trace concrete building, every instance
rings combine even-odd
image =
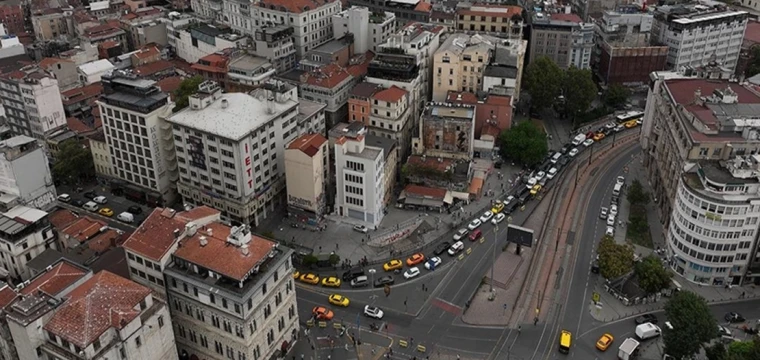
[[[110,72],[115,69],[114,65],[110,61],[105,59],[101,59],[90,63],[84,64],[79,66],[78,69],[79,80],[82,85],[89,85],[95,83],[100,82],[103,75]]]
[[[54,76],[58,83],[59,88],[62,92],[81,86],[77,70],[77,65],[72,60],[60,58],[43,58],[39,63],[40,68],[48,72]]]
[[[115,71],[102,77],[104,94],[97,102],[99,108],[107,143],[112,154],[112,169],[116,177],[142,189],[143,200],[153,205],[172,204],[176,197],[177,166],[169,124],[163,119],[171,114],[173,105],[167,94],[160,91],[154,81],[138,79],[134,75],[119,71]]]
[[[110,179],[116,176],[113,169],[113,164],[109,148],[102,128],[100,131],[88,136],[89,146],[91,152],[96,173],[101,179]]]
[[[285,151],[285,176],[287,185],[288,207],[289,217],[305,222],[311,225],[320,223],[327,210],[327,185],[330,178],[329,153],[328,140],[321,134],[306,134],[294,140],[290,143]]]
[[[75,30],[71,19],[75,9],[67,4],[63,6],[54,7],[33,8],[31,12],[31,21],[35,38],[36,40],[40,41],[67,40],[75,35]]]
[[[248,42],[247,38],[233,33],[230,28],[222,28],[201,23],[190,25],[186,28],[178,31],[179,36],[174,41],[176,45],[175,49],[178,57],[189,63],[196,63],[200,58],[223,50],[229,48],[241,48],[246,46]]]
[[[3,213],[0,219],[0,244],[4,245],[0,249],[0,267],[5,270],[10,277],[20,282],[29,279],[31,275],[25,264],[47,249],[56,247],[54,233],[47,218],[48,212],[20,205]]]
[[[599,19],[605,11],[611,11],[624,4],[615,0],[572,0],[567,3],[572,9],[572,12],[579,15],[583,19],[588,22],[592,22],[595,19]],[[629,4],[638,4],[647,3],[647,1],[639,1],[635,2],[626,2]]]
[[[299,321],[291,260],[294,251],[283,247],[272,241],[253,234],[247,225],[229,227],[217,221],[198,228],[181,241],[181,245],[172,256],[172,262],[165,272],[165,277],[178,349],[182,357],[220,360],[233,358],[238,359],[262,359],[283,358],[298,338]]]
[[[351,90],[349,95],[348,106],[349,113],[348,122],[352,122],[357,121],[363,123],[366,127],[370,124],[369,120],[371,109],[371,97],[383,86],[368,82],[363,82],[355,85]]]
[[[209,20],[222,21],[224,13],[223,12],[223,1],[215,0],[191,0],[190,5],[194,13],[205,20]]]
[[[258,226],[282,200],[282,196],[285,189],[285,146],[297,137],[298,92],[294,86],[281,82],[271,82],[250,93],[223,93],[216,83],[206,82],[197,95],[190,96],[190,106],[166,119],[173,125],[180,175],[178,187],[185,203],[193,205],[205,205],[221,210],[223,219]]]
[[[280,25],[274,26],[263,26],[256,29],[254,36],[252,53],[267,59],[274,67],[277,74],[282,74],[296,67],[296,53],[293,36],[294,32],[292,27]]]
[[[708,5],[698,4],[685,4],[657,7],[651,33],[653,44],[669,46],[667,64],[669,69],[680,70],[687,66],[702,66],[714,60],[732,71],[736,68],[749,15],[746,11],[736,11],[726,7],[724,3],[715,2]]]
[[[510,96],[514,102],[519,102],[520,97],[521,83],[523,75],[525,57],[528,45],[527,40],[502,40],[497,42],[491,61],[485,68],[483,75],[483,92],[493,92]]]
[[[432,103],[425,109],[420,123],[419,138],[414,138],[412,150],[415,155],[424,155],[428,157],[454,159],[469,160],[473,158],[474,151],[473,146],[475,126],[475,107],[471,105],[442,103]]]
[[[347,69],[337,64],[330,64],[311,71],[307,71],[295,70],[283,75],[283,79],[294,85],[299,84],[298,87],[301,97],[307,100],[326,104],[325,111],[326,121],[326,125],[330,127],[348,118],[347,102],[350,90],[358,80],[348,72]]]
[[[348,0],[348,6],[360,6],[369,8],[371,12],[376,13],[393,12],[396,16],[396,20],[403,24],[411,22],[429,23],[431,18],[432,8],[431,3],[420,0],[393,0],[381,2],[370,0]]]
[[[363,224],[367,224],[371,228],[376,228],[381,222],[384,216],[384,196],[386,178],[385,171],[385,159],[384,148],[368,145],[366,141],[367,129],[360,122],[354,122],[344,128],[340,137],[336,139],[334,144],[336,189],[335,212],[337,216],[348,218]]]
[[[57,81],[49,74],[35,65],[31,65],[0,77],[0,87],[4,96],[3,103],[8,124],[15,134],[24,135],[40,140],[45,140],[49,135],[66,126],[66,120]]]
[[[25,23],[24,25],[25,13],[24,8],[22,5],[23,2],[19,0],[14,0],[10,1],[5,1],[0,7],[0,21],[10,34],[21,34],[25,32]]]
[[[251,14],[252,7],[255,7],[255,4],[247,1],[233,0],[222,0],[222,16],[220,20],[232,28],[237,33],[245,35],[253,35],[256,28],[254,25],[255,23]]]
[[[393,140],[397,145],[398,154],[397,159],[400,163],[410,155],[411,139],[415,129],[413,120],[411,118],[412,111],[409,105],[409,94],[407,91],[395,86],[388,88],[378,88],[370,97],[370,110],[367,128],[369,134],[384,138]]]
[[[48,163],[48,158],[39,143],[30,137],[20,135],[0,142],[0,194],[0,209],[5,211],[16,205],[23,205],[40,209],[48,209],[55,205],[57,195]]]
[[[234,86],[246,89],[251,89],[262,85],[271,79],[275,74],[276,70],[270,62],[265,58],[248,54],[242,54],[231,59],[227,67],[227,87]]]
[[[511,20],[516,15],[521,17],[523,9],[519,6],[507,5],[483,4],[475,4],[463,3],[461,7],[457,7],[456,12],[456,29],[462,31],[473,31],[483,33],[488,33],[499,34],[500,37],[505,37],[518,40],[522,38],[522,20],[515,22]]]
[[[460,91],[475,92],[483,90],[483,73],[486,66],[490,63],[496,43],[501,40],[485,35],[470,35],[457,33],[450,35],[435,53],[433,66],[434,70],[433,83],[433,101],[441,102],[445,100],[449,91]]]
[[[168,46],[168,38],[167,34],[166,23],[158,20],[162,12],[158,9],[152,7],[147,9],[138,9],[135,13],[129,14],[121,18],[122,26],[127,33],[127,40],[131,49],[139,49],[149,44],[157,44],[161,46]]]
[[[19,40],[19,38],[14,34],[8,34],[4,25],[5,24],[0,23],[0,59],[3,59],[16,56],[23,55],[26,53],[24,46]],[[3,10],[8,8],[0,6],[0,17],[4,16],[3,15]]]
[[[597,20],[595,24],[595,47],[592,59],[592,67],[605,84],[636,85],[649,83],[649,74],[655,71],[661,71],[665,69],[668,52],[667,46],[650,46],[650,33],[653,21],[653,15],[643,10],[637,5],[619,6],[616,11],[605,11],[601,19]]]
[[[333,33],[332,16],[341,12],[341,2],[336,0],[324,1],[305,0],[301,2],[294,2],[286,0],[261,0],[253,10],[254,26],[275,25],[284,25],[292,27],[294,31],[293,36],[296,53],[298,57],[302,57],[309,51],[333,39]]]
[[[117,44],[122,53],[125,53],[129,51],[129,43],[127,33],[115,24],[107,23],[87,28],[80,36],[80,41],[96,46],[112,42]]]
[[[354,45],[354,54],[362,54],[369,50],[377,53],[378,45],[385,43],[389,36],[395,32],[396,28],[395,14],[391,12],[385,12],[373,13],[366,7],[353,6],[333,16],[332,20],[333,32],[335,39],[343,37],[347,34],[353,34]]]
[[[506,94],[500,94],[493,92],[479,96],[471,93],[449,92],[446,102],[452,104],[470,105],[475,107],[474,139],[484,141],[488,141],[487,136],[494,142],[493,146],[499,146],[494,143],[503,130],[509,129],[512,125],[514,98]],[[482,158],[486,156],[479,156]]]
[[[594,25],[590,23],[585,23],[578,15],[569,13],[534,13],[532,19],[530,41],[530,51],[529,60],[533,61],[540,57],[545,56],[551,59],[560,67],[564,69],[574,66],[580,69],[590,69],[591,57],[594,45]]]

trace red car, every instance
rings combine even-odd
[[[478,229],[478,230],[473,231],[469,236],[469,238],[471,241],[475,241],[479,240],[482,236],[482,231]]]

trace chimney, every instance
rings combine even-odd
[[[226,99],[222,99],[221,102],[221,108],[224,109],[228,108],[229,104],[228,105],[228,100]]]
[[[247,243],[246,245],[242,245],[240,248],[240,251],[243,256],[248,256],[250,253]]]
[[[195,235],[197,231],[198,225],[192,222],[188,222],[185,227],[185,232],[187,237],[191,237]]]
[[[206,237],[205,236],[201,236],[199,242],[200,240],[200,245],[201,247],[205,247],[208,243],[208,241]]]
[[[179,238],[181,233],[180,229],[175,229],[173,232],[174,238],[175,240]]]
[[[213,236],[213,232],[212,228],[208,227],[207,229],[207,233],[209,236]]]

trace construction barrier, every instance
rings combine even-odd
[[[464,254],[460,254],[458,257],[458,260],[463,260],[464,258]]]
[[[399,340],[398,343],[400,347],[404,348],[408,347],[408,342],[405,340]]]
[[[418,345],[416,349],[418,349],[416,350],[422,353],[426,352],[426,347],[422,345]]]
[[[335,329],[342,329],[343,325],[340,323],[334,323],[333,325]]]
[[[318,324],[319,327],[322,328],[326,328],[327,324],[327,322],[325,321],[320,321]]]
[[[481,244],[485,242],[485,237],[481,237],[480,241],[479,241]]]
[[[524,205],[523,204],[520,208],[521,211],[525,211],[526,206]]]
[[[468,248],[466,251],[466,255],[467,253],[468,255],[472,253],[472,248]]]
[[[307,327],[313,327],[314,325],[314,320],[312,319],[308,319],[306,323]]]

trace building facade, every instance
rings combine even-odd
[[[460,91],[475,92],[483,90],[483,74],[486,67],[490,62],[497,39],[486,35],[470,35],[457,33],[450,36],[446,40],[434,54],[433,94],[432,99],[439,102],[445,101],[447,93],[451,91]]]
[[[294,42],[294,28],[280,25],[274,26],[263,26],[256,29],[254,36],[252,53],[265,58],[274,66],[277,74],[286,72],[296,67],[296,52]]]
[[[47,217],[48,213],[44,211],[24,206],[17,206],[5,212],[0,216],[0,245],[0,267],[6,270],[9,276],[19,282],[29,279],[32,275],[25,264],[48,248],[56,249],[55,235]]]
[[[456,29],[462,31],[472,31],[494,33],[498,33],[509,38],[522,39],[522,13],[523,9],[519,6],[507,5],[483,4],[472,5],[466,4],[456,10]],[[511,20],[516,16],[520,17],[519,21]]]
[[[100,110],[106,141],[112,154],[112,169],[116,177],[142,189],[144,201],[154,205],[171,204],[176,200],[176,188],[174,183],[177,179],[176,158],[170,133],[170,127],[164,120],[171,112],[173,104],[166,93],[161,92],[154,81],[139,79],[135,76],[121,71],[115,71],[102,77],[104,94],[97,102]]]
[[[179,35],[174,39],[176,55],[190,64],[195,63],[202,57],[219,52],[225,49],[232,48],[242,48],[248,44],[248,38],[235,34],[228,28],[213,27],[202,23],[191,23],[185,28],[175,32]]]
[[[431,103],[424,111],[420,124],[419,138],[413,139],[412,152],[416,155],[425,155],[430,157],[441,158],[469,160],[473,158],[473,146],[475,127],[475,107],[471,105],[446,103]]]
[[[35,65],[30,65],[18,71],[0,76],[0,87],[4,96],[3,103],[8,124],[13,132],[20,135],[25,135],[39,140],[43,140],[56,131],[66,126],[66,120],[61,98],[61,93],[56,79],[51,75]]]
[[[399,153],[397,157],[399,162],[407,158],[410,153],[412,135],[415,129],[411,116],[412,111],[409,106],[409,94],[407,91],[395,86],[388,88],[380,88],[370,96],[370,112],[367,127],[369,134],[384,138],[390,139],[396,142]]]
[[[113,168],[110,151],[103,130],[101,130],[89,136],[88,135],[89,146],[93,159],[93,163],[95,168],[96,174],[103,179],[109,179],[115,176]]]
[[[311,0],[306,0],[298,3],[285,0],[264,0],[258,2],[258,6],[253,9],[254,22],[254,26],[273,25],[285,25],[293,28],[294,46],[298,57],[302,57],[309,51],[334,38],[332,21],[333,17],[341,11],[341,2],[336,0],[322,2]]]
[[[326,188],[328,179],[330,179],[329,148],[327,140],[322,134],[304,134],[290,143],[285,151],[285,166],[287,187],[288,207],[290,215],[302,221],[311,224],[317,224],[321,221],[327,210]]]
[[[432,10],[432,5],[424,0],[411,0],[407,1],[399,0],[393,0],[381,2],[370,0],[348,0],[348,6],[361,6],[369,8],[373,12],[381,13],[388,12],[393,12],[396,16],[397,21],[401,23],[417,22],[426,23],[430,22]]]
[[[0,187],[0,191],[3,195],[0,201],[0,209],[6,210],[16,205],[24,205],[35,208],[48,209],[54,206],[57,196],[48,162],[48,158],[43,150],[34,139],[21,135],[0,142]]]
[[[530,61],[545,56],[554,61],[559,67],[566,69],[572,66],[581,69],[590,69],[591,57],[594,46],[594,24],[586,23],[576,14],[556,13],[549,14],[543,13],[535,13],[531,22],[530,52],[529,57]]]
[[[393,34],[396,29],[395,14],[391,12],[371,13],[367,7],[354,6],[333,16],[332,21],[334,38],[338,39],[348,34],[353,34],[354,45],[354,54],[362,54],[369,50],[377,53],[377,46],[384,43],[389,36]]]

